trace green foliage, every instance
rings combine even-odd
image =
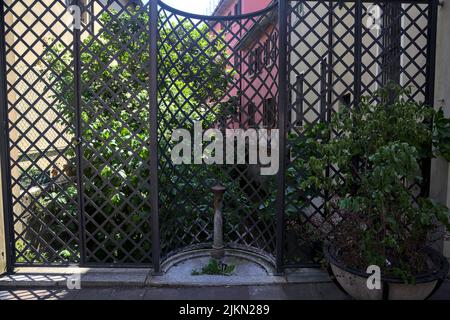
[[[436,149],[436,153],[444,158],[450,163],[450,119],[445,117],[442,109],[439,109],[435,116],[434,121],[434,145]]]
[[[426,258],[422,250],[427,243],[427,237],[437,226],[437,221],[450,228],[447,208],[428,199],[419,197],[415,202],[413,185],[420,185],[423,181],[420,165],[422,160],[431,156],[433,132],[429,126],[436,114],[432,109],[408,99],[408,91],[402,91],[395,87],[389,86],[370,97],[363,98],[357,110],[346,108],[335,116],[329,125],[320,124],[308,129],[305,138],[299,138],[297,145],[307,151],[308,155],[297,162],[296,169],[304,173],[301,187],[312,195],[322,189],[335,196],[329,204],[329,210],[342,214],[343,220],[332,236],[341,253],[340,257],[347,265],[364,270],[369,265],[375,264],[380,266],[385,273],[401,276],[405,281],[411,282],[415,275],[426,270]],[[339,168],[340,176],[326,174],[328,168]],[[389,99],[394,89],[396,93],[395,102]]]
[[[234,273],[235,269],[235,265],[230,265],[222,264],[219,260],[215,259],[210,259],[208,264],[201,269],[201,271],[194,270],[192,271],[192,275],[215,275],[230,276]]]
[[[72,235],[77,235],[79,230],[76,221],[78,221],[76,200],[77,190],[75,186],[71,185],[64,185],[65,194],[61,194],[58,190],[48,190],[45,196],[33,195],[38,201],[31,204],[29,208],[37,218],[31,217],[27,219],[27,231],[22,236],[25,241],[21,240],[16,240],[16,254],[18,263],[45,263],[49,259],[55,259],[55,262],[76,262],[80,260],[78,242],[74,240]],[[55,241],[55,235],[57,235],[60,241]],[[34,236],[39,233],[39,240]],[[68,250],[63,246],[67,244]]]
[[[87,216],[87,230],[95,238],[87,242],[88,249],[96,254],[98,259],[105,259],[105,252],[112,252],[115,259],[124,259],[130,252],[136,260],[141,258],[139,250],[135,250],[135,243],[145,250],[150,250],[150,242],[146,239],[150,231],[149,185],[148,187],[150,148],[149,115],[150,109],[149,86],[149,58],[148,13],[139,9],[130,13],[105,12],[100,19],[100,23],[108,28],[95,36],[83,39],[81,59],[82,70],[81,77],[83,160],[85,165],[83,175],[86,204],[84,209]],[[195,26],[189,21],[180,22],[172,21],[160,27],[159,82],[160,116],[165,118],[160,121],[161,146],[160,150],[168,151],[167,143],[174,128],[182,127],[190,129],[193,123],[185,121],[188,114],[191,121],[203,119],[203,124],[206,128],[216,122],[225,109],[224,104],[216,103],[213,112],[199,107],[213,101],[219,101],[227,87],[230,73],[226,68],[227,55],[224,40],[209,35],[209,26],[205,24]],[[74,80],[72,64],[73,54],[61,43],[50,41],[44,60],[50,69],[49,76],[57,110],[64,116],[63,125],[75,123],[74,96]],[[170,175],[162,175],[160,182],[160,194],[170,195],[174,183],[180,188],[192,188],[192,198],[206,195],[195,187],[204,188],[208,172],[196,176],[187,187],[182,185],[182,168]],[[193,212],[193,207],[173,208],[180,219],[195,219],[195,215],[202,212]],[[167,157],[161,157],[160,168],[167,168]],[[67,130],[74,135],[74,128],[72,124]],[[69,151],[66,156],[75,157],[74,151]],[[177,225],[169,226],[175,234]],[[117,247],[116,242],[121,242],[121,251]],[[68,257],[67,252],[62,252],[61,257]],[[98,251],[98,242],[104,246]],[[49,198],[43,202],[53,203]],[[173,198],[162,200],[173,202]],[[166,229],[168,236],[172,231]]]
[[[42,258],[46,259],[46,255],[45,253],[41,256],[43,257],[38,257],[35,252],[31,248],[27,248],[25,243],[21,240],[17,240],[15,243],[16,252],[20,252],[21,256],[16,258],[16,262],[19,263],[29,263],[31,262],[40,263],[44,262]]]

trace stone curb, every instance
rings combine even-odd
[[[83,288],[122,287],[205,287],[225,286],[229,287],[236,286],[257,286],[291,284],[322,283],[331,282],[331,280],[325,271],[318,269],[301,269],[295,272],[290,272],[283,276],[245,277],[198,276],[195,280],[187,279],[182,281],[170,279],[167,275],[159,276],[153,276],[151,270],[125,270],[115,269],[91,270],[89,271],[81,269],[81,284]],[[53,269],[45,274],[44,270],[34,270],[34,272],[26,272],[20,271],[13,275],[8,275],[0,277],[0,287],[5,288],[41,288],[62,287],[67,288],[68,279],[71,279],[72,275],[68,274],[67,270],[57,270]]]

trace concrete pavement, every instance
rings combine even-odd
[[[125,288],[87,288],[79,290],[72,290],[52,288],[47,289],[43,288],[17,289],[0,288],[0,300],[349,300],[350,298],[344,294],[332,283],[305,283],[301,284],[283,284],[252,286],[230,286],[208,287],[167,287],[133,288],[129,287]],[[432,300],[450,300],[450,281],[446,281],[439,291],[435,294]]]

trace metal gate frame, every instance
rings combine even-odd
[[[290,107],[289,97],[290,87],[290,66],[289,53],[291,49],[289,41],[289,5],[291,1],[285,0],[280,0],[276,5],[279,17],[288,17],[284,19],[278,19],[279,36],[278,43],[279,56],[278,65],[278,92],[279,96],[278,111],[279,127],[281,140],[279,158],[280,168],[276,181],[277,186],[276,203],[276,271],[281,274],[286,266],[292,266],[286,260],[286,213],[286,171],[288,163],[287,137]],[[0,69],[0,122],[2,134],[0,144],[2,181],[3,189],[2,195],[3,199],[7,249],[7,271],[12,273],[16,265],[13,215],[13,204],[10,147],[9,133],[10,127],[8,116],[7,45],[5,37],[6,27],[4,5],[0,5]],[[436,51],[436,41],[438,0],[395,0],[390,2],[405,4],[428,4],[428,21],[425,104],[433,106],[435,79]],[[157,152],[152,152],[150,158],[150,197],[152,236],[152,263],[155,274],[160,272],[161,256],[160,216],[158,168],[159,156]],[[346,1],[330,0],[317,0],[309,2],[332,3],[355,3],[354,50],[354,99],[356,107],[362,93],[362,56],[363,3],[384,3],[380,0],[350,0]],[[75,79],[74,84],[76,115],[77,121],[76,128],[77,182],[78,188],[83,187],[82,149],[81,143],[82,139],[81,127],[81,79],[80,72],[81,68],[80,53],[80,30],[74,29],[74,51]],[[150,106],[158,106],[158,24],[159,0],[150,0],[148,6],[150,10],[150,58],[149,71],[151,76],[149,80],[150,96]],[[79,234],[81,257],[80,266],[88,266],[84,252],[85,244],[83,205],[84,197],[79,188],[78,194],[78,215],[80,223]],[[158,151],[158,108],[150,107],[150,150]],[[431,160],[427,162],[424,166],[424,174],[427,186],[429,185]],[[186,17],[209,19],[208,17],[184,13]],[[221,17],[217,20],[238,19],[239,17]]]

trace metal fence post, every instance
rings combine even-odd
[[[434,109],[435,81],[436,53],[437,37],[437,28],[438,12],[439,0],[432,0],[429,6],[428,37],[427,48],[426,77],[425,104]],[[421,196],[426,197],[430,196],[431,174],[431,159],[429,158],[422,161],[422,171],[423,181],[421,191]]]
[[[279,133],[280,140],[279,143],[279,170],[277,176],[277,197],[276,240],[276,272],[279,274],[283,272],[284,256],[285,219],[285,173],[287,157],[286,150],[286,121],[288,98],[288,89],[287,85],[288,73],[288,61],[287,56],[288,52],[287,48],[288,44],[287,40],[288,38],[287,26],[288,16],[288,0],[280,0],[278,4],[279,30],[279,75],[278,79],[279,83],[279,103],[278,107]]]
[[[354,57],[355,61],[354,82],[354,104],[355,108],[359,108],[361,98],[362,64],[362,31],[363,25],[362,18],[362,12],[363,8],[362,4],[362,0],[356,0],[355,7],[355,40]]]
[[[328,99],[329,82],[328,81],[328,70],[327,72],[328,64],[326,58],[321,61],[320,66],[320,120],[323,124],[327,122],[327,110],[329,106],[328,104],[332,102],[331,101],[327,101]]]
[[[428,32],[427,64],[426,77],[426,81],[427,85],[426,89],[425,98],[426,103],[430,106],[434,105],[435,76],[436,56],[437,27],[438,12],[439,0],[433,0],[429,6],[429,11]]]
[[[157,58],[158,24],[158,0],[150,0],[150,17],[149,21],[150,25],[150,68],[149,72],[150,82],[150,199],[152,223],[152,260],[155,274],[160,273],[160,254],[161,256],[160,241],[159,212],[158,167],[158,100],[157,96],[158,92],[157,84],[158,72]]]
[[[80,49],[81,41],[81,31],[74,23],[73,30],[73,48],[74,70],[74,94],[75,128],[75,135],[74,144],[76,155],[77,179],[78,211],[80,246],[80,265],[82,266],[86,264],[87,257],[86,252],[86,243],[84,213],[84,207],[83,168],[83,154],[82,145],[83,141],[82,136],[82,118],[81,103],[82,99],[81,94],[81,47]],[[76,0],[75,4],[80,5],[79,0]]]
[[[5,18],[4,5],[2,2],[0,5],[0,122],[1,130],[0,153],[1,171],[0,173],[2,181],[1,185],[3,189],[0,192],[2,194],[5,237],[6,269],[7,273],[13,273],[14,267],[14,261],[13,218],[12,193],[11,178],[10,155],[9,139],[8,110],[7,70],[6,42],[5,27]]]

